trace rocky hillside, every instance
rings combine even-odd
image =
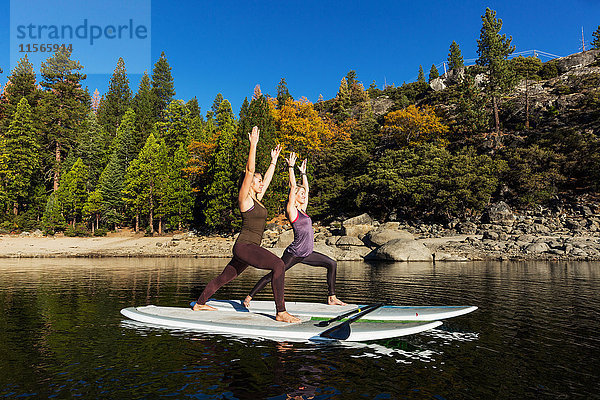
[[[527,90],[529,99],[531,127],[537,130],[546,131],[564,127],[578,127],[600,133],[600,50],[591,50],[548,61],[556,71],[556,76],[549,79],[520,80],[504,100],[501,106],[501,118],[505,133],[509,134],[522,130],[525,118],[525,99]],[[465,70],[451,71],[433,80],[429,85],[430,94],[444,91],[453,86],[465,75]],[[398,106],[390,94],[383,94],[369,101],[375,115],[381,116]],[[431,103],[443,109],[447,108],[448,104],[434,102],[440,97],[422,96],[416,103]],[[475,75],[475,81],[481,88],[486,75],[480,73]],[[465,68],[467,70],[476,66]]]
[[[501,119],[505,134],[517,134],[524,129],[526,96],[529,98],[529,109],[531,128],[535,131],[546,132],[564,128],[576,128],[600,135],[600,50],[591,50],[548,61],[556,71],[556,76],[549,79],[529,80],[520,80],[513,89],[506,97],[500,107]],[[430,85],[432,91],[441,91],[456,83],[457,74],[451,72],[432,81]],[[476,74],[475,79],[476,83],[481,84],[486,77],[482,74]],[[462,70],[458,74],[465,74]]]

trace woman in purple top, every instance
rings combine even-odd
[[[294,240],[285,250],[282,257],[286,271],[297,263],[303,263],[312,266],[327,267],[328,299],[328,305],[347,305],[335,296],[335,286],[337,265],[336,261],[325,255],[314,251],[314,233],[311,219],[306,213],[308,202],[308,194],[309,190],[306,169],[307,160],[305,159],[299,168],[302,175],[302,186],[297,186],[294,171],[294,166],[297,158],[296,154],[292,152],[287,160],[289,171],[290,189],[286,211],[294,233]],[[244,305],[248,307],[253,297],[267,285],[272,279],[273,273],[269,273],[259,280],[244,301]]]

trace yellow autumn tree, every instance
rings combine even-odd
[[[403,109],[391,112],[386,115],[384,125],[382,128],[382,134],[386,140],[393,142],[401,146],[414,146],[426,142],[438,142],[438,144],[446,145],[448,141],[442,137],[449,130],[447,126],[442,123],[440,118],[435,113],[433,107],[427,105],[420,107],[411,105]]]
[[[216,147],[216,142],[214,134],[207,142],[201,141],[192,141],[188,147],[190,158],[184,171],[191,179],[192,183],[192,188],[194,192],[200,192],[207,180],[207,175],[213,153]]]
[[[280,136],[280,141],[285,149],[303,154],[314,153],[330,146],[337,141],[342,140],[346,140],[350,137],[349,133],[329,119],[320,117],[317,111],[314,109],[313,104],[304,97],[293,101],[289,100],[277,110],[272,99],[270,103],[270,107]]]

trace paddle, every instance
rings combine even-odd
[[[315,324],[315,326],[324,327],[328,326],[332,323],[338,321],[351,315],[360,312],[370,306],[362,306],[355,309],[327,320],[319,322],[320,323]]]
[[[363,308],[360,312],[342,323],[336,326],[322,332],[319,336],[332,339],[343,340],[347,339],[350,335],[351,331],[350,328],[350,324],[361,318],[365,315],[383,306],[385,303],[377,303]],[[342,318],[344,317],[340,316]]]

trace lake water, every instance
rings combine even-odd
[[[127,306],[151,304],[180,307],[197,297],[206,282],[220,272],[226,259],[0,259],[0,398],[73,398],[134,399],[138,398],[261,399],[512,399],[600,398],[600,263],[507,263],[369,264],[358,262],[341,262],[338,268],[337,295],[347,302],[368,303],[384,300],[393,305],[478,305],[479,311],[446,321],[439,329],[407,337],[364,344],[284,342],[148,327],[124,319],[118,311]],[[297,265],[286,274],[286,299],[300,301],[325,301],[326,294],[325,269]],[[244,274],[216,293],[215,298],[243,298],[263,272],[250,268]],[[271,299],[270,286],[255,299]]]

